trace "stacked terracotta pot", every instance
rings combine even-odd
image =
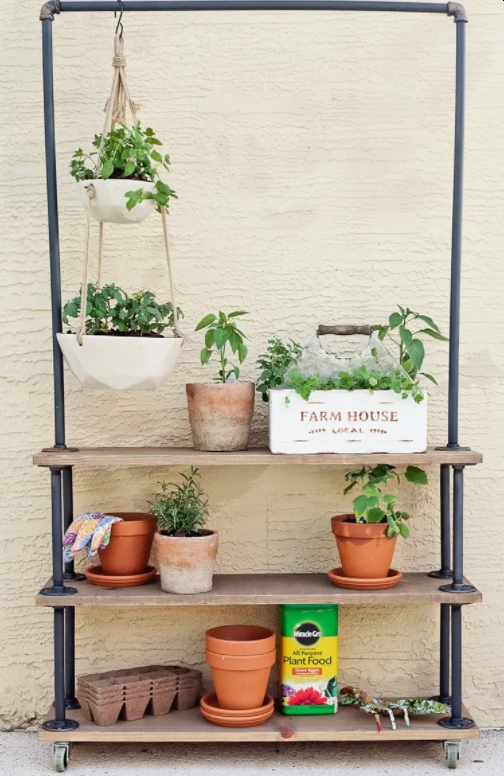
[[[274,713],[273,700],[266,692],[271,669],[276,659],[276,637],[274,631],[257,626],[231,625],[212,629],[206,632],[206,660],[210,667],[215,688],[215,693],[207,694],[201,701],[201,712],[205,718],[214,724],[229,727],[245,727],[258,725],[266,721]]]

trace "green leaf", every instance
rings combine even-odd
[[[400,313],[392,313],[389,317],[389,322],[390,328],[394,329],[401,325],[403,319]]]
[[[238,355],[240,363],[243,363],[246,358],[248,353],[248,349],[246,345],[242,342],[238,347]]]
[[[102,179],[108,179],[112,174],[114,170],[114,165],[111,161],[107,160],[103,165],[101,169],[101,175]]]
[[[162,161],[162,157],[160,153],[158,151],[154,150],[153,150],[150,155],[152,159],[153,159],[157,162],[161,163]]]
[[[224,346],[229,339],[230,335],[229,331],[225,329],[221,329],[217,328],[217,329],[213,330],[213,337],[216,347],[220,349]]]
[[[128,161],[125,166],[124,170],[121,177],[126,177],[126,178],[133,174],[136,168],[136,166],[134,162]]]
[[[376,507],[369,510],[367,516],[367,521],[370,523],[380,523],[385,516],[385,512],[378,507]]]
[[[400,332],[400,336],[401,340],[406,346],[410,345],[413,339],[411,332],[407,329],[401,327]]]
[[[420,369],[424,360],[425,352],[424,346],[421,340],[417,339],[413,339],[411,343],[407,346],[407,350],[408,354],[417,370]]]
[[[214,331],[213,329],[208,329],[205,334],[205,345],[207,349],[211,349],[214,343],[214,339],[213,335]]]
[[[232,318],[248,314],[246,311],[237,311],[229,313],[228,318]]]
[[[448,338],[443,336],[439,332],[432,329],[423,329],[418,332],[418,334],[422,333],[427,334],[427,335],[440,341],[448,341]]]
[[[425,471],[415,466],[408,466],[406,470],[405,475],[406,479],[411,483],[416,484],[427,484],[428,480],[427,475]]]
[[[417,317],[425,323],[432,329],[433,329],[439,333],[440,333],[439,327],[438,327],[430,317],[423,315],[418,315]]]
[[[409,528],[405,523],[401,522],[399,524],[399,532],[402,537],[406,539],[409,537],[410,533]]]
[[[211,356],[211,351],[206,348],[203,348],[200,353],[200,356],[201,364],[204,365],[208,364],[209,361]]]
[[[352,501],[353,505],[354,511],[356,515],[363,515],[366,510],[368,503],[368,499],[366,495],[361,495]]]
[[[195,331],[202,330],[200,329],[205,328],[208,326],[216,320],[216,316],[214,314],[210,314],[206,316],[205,316],[198,324],[195,329]]]
[[[420,374],[428,379],[433,383],[436,385],[438,385],[438,384],[435,378],[431,375],[427,373],[421,372]]]

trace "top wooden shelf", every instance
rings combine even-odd
[[[253,449],[237,452],[206,452],[196,451],[192,448],[154,447],[142,447],[140,448],[83,448],[76,450],[43,451],[35,455],[33,460],[35,465],[44,467],[55,466],[76,466],[82,468],[123,467],[162,467],[195,465],[200,466],[299,465],[352,467],[367,464],[372,464],[382,460],[392,465],[399,466],[412,464],[421,466],[447,464],[474,465],[482,462],[482,454],[471,450],[439,450],[430,446],[425,453],[409,454],[295,454],[287,455],[270,453],[268,449]]]

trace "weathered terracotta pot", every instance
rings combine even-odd
[[[214,568],[218,546],[218,533],[200,528],[199,536],[187,537],[177,537],[156,533],[154,540],[154,546],[156,561],[161,578],[161,587],[166,593],[183,594],[194,594],[208,592],[212,589]]]
[[[210,629],[206,633],[206,649],[216,654],[243,656],[268,653],[275,649],[276,639],[275,633],[269,629],[261,626],[241,625],[228,625]]]
[[[383,523],[371,524],[358,524],[354,522],[352,513],[331,517],[331,528],[335,537],[344,575],[350,577],[364,579],[386,578],[389,572],[396,544],[397,536],[390,540],[385,534],[386,527]]]
[[[107,512],[108,515],[121,517],[123,521],[114,524],[111,529],[111,536],[109,545],[104,549],[99,551],[100,564],[105,575],[122,576],[140,574],[146,571],[152,546],[154,535],[157,529],[157,521],[154,515],[147,513]]]
[[[219,705],[224,709],[253,709],[261,705],[264,701],[271,669],[276,659],[276,649],[262,654],[241,656],[217,654],[206,649],[206,660],[211,669],[212,676]]]
[[[234,451],[247,449],[249,440],[251,422],[254,410],[255,384],[251,382],[238,383],[217,383],[213,384],[201,383],[186,384],[186,391],[194,448],[203,451]]]

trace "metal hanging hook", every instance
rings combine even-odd
[[[119,37],[122,38],[123,33],[123,29],[122,18],[124,10],[123,1],[119,0],[120,4],[120,14],[116,28],[115,33],[117,35],[119,31]],[[114,16],[116,19],[117,13],[117,11],[114,11]]]

